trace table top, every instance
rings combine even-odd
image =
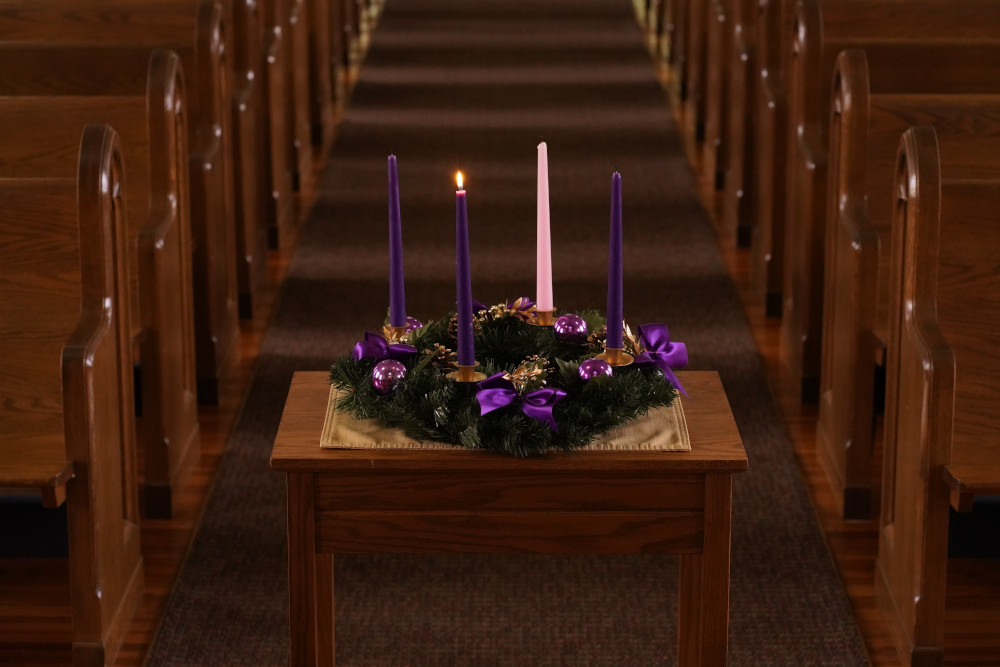
[[[302,371],[294,373],[270,461],[272,469],[285,472],[317,472],[356,469],[406,470],[434,469],[440,471],[488,468],[492,470],[614,471],[641,470],[647,472],[652,468],[666,472],[739,472],[747,469],[747,457],[718,374],[713,371],[679,371],[678,376],[691,398],[681,398],[691,442],[691,451],[589,451],[559,452],[526,458],[519,458],[487,451],[457,448],[442,450],[357,450],[320,448],[320,441],[330,389],[328,371]]]

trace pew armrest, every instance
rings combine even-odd
[[[64,445],[60,442],[53,446],[27,438],[20,442],[7,442],[0,450],[0,488],[12,488],[36,490],[41,493],[43,505],[48,508],[59,507],[66,499],[66,484],[74,475],[73,463],[66,457]]]
[[[943,477],[950,490],[951,504],[956,511],[962,512],[971,511],[974,498],[978,495],[1000,495],[1000,461],[985,462],[980,461],[973,463],[954,463],[946,465],[942,468]]]

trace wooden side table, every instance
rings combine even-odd
[[[693,399],[682,399],[693,449],[689,452],[609,451],[561,453],[525,459],[463,449],[395,451],[321,449],[319,444],[329,393],[327,372],[297,372],[293,378],[271,458],[271,467],[287,474],[291,653],[291,665],[334,665],[333,553],[680,553],[679,618],[679,661],[681,665],[724,665],[727,653],[732,475],[747,468],[747,458],[720,381],[715,372],[685,372],[678,375]]]

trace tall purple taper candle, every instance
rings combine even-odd
[[[458,172],[457,177],[458,189],[456,193],[456,274],[458,347],[457,354],[457,363],[461,366],[473,366],[475,362],[473,335],[473,318],[471,284],[466,195],[463,185],[462,173]]]
[[[612,190],[608,270],[607,317],[607,329],[606,348],[623,349],[623,297],[622,274],[622,208],[621,177],[619,172],[615,171],[612,177]]]
[[[406,316],[401,224],[396,156],[391,154],[388,158],[389,232],[390,293],[389,298],[389,325],[398,327],[406,325]]]

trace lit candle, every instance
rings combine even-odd
[[[546,142],[542,142],[538,145],[537,166],[537,230],[536,253],[536,310],[541,311],[554,311],[553,298],[550,229],[549,186],[548,181],[547,148]]]
[[[621,177],[618,171],[614,171],[612,179],[612,190],[608,271],[607,316],[607,330],[606,347],[612,349],[623,349],[623,297],[622,274],[622,210]]]
[[[467,214],[466,195],[463,185],[463,177],[459,171],[456,178],[458,188],[456,195],[456,276],[458,341],[457,362],[459,366],[475,366],[473,335],[473,319]]]
[[[406,316],[402,246],[402,238],[396,156],[391,154],[388,158],[389,232],[390,245],[389,250],[390,277],[389,314],[389,325],[397,327],[406,326]]]

